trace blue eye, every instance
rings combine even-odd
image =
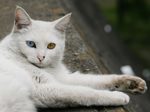
[[[34,41],[26,41],[26,43],[29,47],[36,48],[36,45]]]

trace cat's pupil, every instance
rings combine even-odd
[[[26,43],[29,47],[36,48],[36,45],[34,41],[26,41]]]

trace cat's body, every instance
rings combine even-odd
[[[13,60],[14,58],[12,54],[4,47],[0,47],[0,58],[1,64],[0,71],[0,112],[8,112],[12,111],[13,112],[19,112],[20,109],[23,112],[27,112],[29,109],[29,112],[35,110],[34,104],[33,103],[30,99],[31,91],[33,87],[31,86],[33,86],[31,78],[27,75],[25,75],[29,73],[23,69],[15,63],[19,61]],[[27,106],[24,106],[25,105]]]
[[[68,70],[62,62],[65,45],[65,30],[70,18],[70,14],[69,14],[62,18],[53,22],[36,21],[31,19],[25,11],[21,8],[17,7],[15,14],[15,24],[12,31],[8,36],[4,38],[0,44],[0,63],[1,61],[0,70],[0,112],[34,112],[36,111],[35,107],[61,107],[82,105],[86,106],[95,105],[126,105],[129,101],[129,96],[124,93],[116,91],[116,90],[132,92],[144,93],[146,89],[146,85],[145,81],[137,77],[124,75],[120,76],[116,75],[95,75],[91,74],[87,75],[84,75],[78,72],[72,73]],[[133,87],[132,85],[137,85]]]

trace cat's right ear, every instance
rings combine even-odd
[[[15,12],[15,18],[14,25],[14,29],[15,33],[17,31],[23,30],[21,29],[28,28],[31,24],[31,18],[30,17],[24,9],[19,6],[17,6]]]
[[[63,17],[59,19],[54,21],[55,27],[58,31],[62,32],[66,32],[65,31],[67,28],[68,24],[70,21],[71,15],[73,14],[70,13],[68,14]]]

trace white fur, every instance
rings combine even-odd
[[[35,112],[35,106],[42,107],[59,107],[72,106],[83,105],[87,106],[94,105],[126,105],[129,101],[129,96],[121,92],[113,91],[115,92],[108,91],[108,89],[111,89],[111,84],[117,77],[116,75],[108,76],[109,75],[104,76],[94,75],[90,74],[86,76],[78,72],[74,73],[69,72],[65,66],[62,62],[64,52],[65,44],[65,30],[70,18],[70,14],[60,19],[53,22],[49,22],[39,21],[31,19],[23,9],[17,6],[16,13],[18,13],[18,10],[20,15],[15,15],[24,20],[14,24],[14,27],[12,31],[0,44],[0,99],[0,112]],[[26,40],[33,40],[36,44],[37,48],[31,48],[26,45]],[[51,42],[56,43],[56,47],[53,49],[47,49],[47,45]],[[41,64],[37,58],[37,55],[45,56],[45,58]],[[27,24],[19,29],[16,25],[22,25],[23,23]]]

